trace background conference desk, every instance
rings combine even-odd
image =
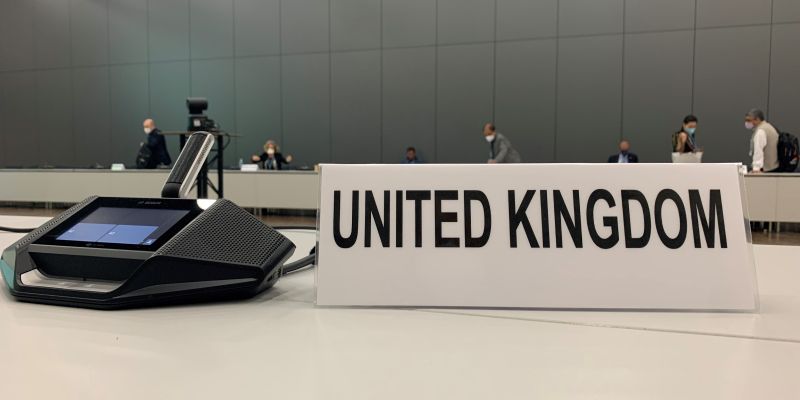
[[[131,170],[121,171],[99,170],[19,169],[0,169],[0,201],[19,202],[75,203],[93,194],[126,197],[158,197],[162,186],[168,174],[168,170]],[[319,174],[311,171],[269,171],[247,172],[225,170],[225,196],[243,207],[256,208],[298,209],[317,210],[319,198]],[[746,174],[745,181],[750,219],[756,221],[779,222],[800,222],[800,173],[784,174]],[[217,180],[212,175],[212,182]]]

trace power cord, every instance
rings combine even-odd
[[[308,255],[300,259],[288,264],[285,264],[282,269],[282,275],[285,276],[292,273],[297,272],[306,268],[313,267],[316,259],[316,254],[317,246],[315,245],[310,251]],[[276,230],[307,230],[316,232],[317,228],[314,226],[270,226]]]
[[[8,227],[0,226],[0,231],[8,232],[13,233],[29,233],[36,229],[37,228],[20,228]]]

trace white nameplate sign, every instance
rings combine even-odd
[[[749,229],[743,206],[743,183],[738,164],[528,164],[502,165],[325,165],[321,167],[318,265],[316,275],[318,306],[415,306],[693,310],[722,310],[755,311],[759,307]]]

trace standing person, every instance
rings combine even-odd
[[[753,173],[764,172],[771,172],[778,169],[779,165],[778,153],[777,148],[779,136],[776,129],[769,123],[765,120],[765,116],[763,111],[759,109],[751,109],[745,116],[745,128],[752,131],[749,154],[752,158],[751,168]]]
[[[404,164],[418,164],[423,163],[418,159],[415,147],[408,147],[406,151],[406,153],[405,157],[402,161],[401,163]]]
[[[494,124],[490,123],[485,123],[483,130],[483,134],[490,147],[488,164],[503,163],[521,163],[521,158],[519,154],[512,146],[510,141],[503,135],[496,131]]]
[[[151,169],[157,168],[158,165],[171,165],[171,159],[167,149],[165,139],[160,130],[157,128],[153,119],[147,118],[143,123],[143,128],[144,132],[147,136],[147,140],[146,145],[150,153],[150,156],[145,165],[144,168]]]
[[[269,140],[263,145],[264,152],[260,155],[252,155],[251,158],[252,162],[260,164],[263,169],[270,170],[282,170],[285,164],[291,163],[293,158],[290,154],[285,157],[280,153],[277,145],[274,140]]]
[[[682,126],[680,130],[673,134],[672,145],[673,143],[673,152],[684,153],[693,152],[697,150],[696,139],[695,135],[698,122],[697,116],[691,115],[687,115],[683,120]]]
[[[608,158],[608,163],[638,163],[638,156],[630,151],[630,142],[626,139],[622,139],[619,143],[619,153],[612,155]]]

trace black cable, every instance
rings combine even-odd
[[[36,229],[37,228],[20,228],[6,227],[0,226],[0,231],[2,231],[14,233],[29,233]]]
[[[310,251],[308,255],[300,259],[288,264],[285,264],[282,269],[282,275],[284,276],[298,271],[308,267],[313,267],[316,259],[316,252],[317,246],[315,245]],[[270,226],[276,230],[305,230],[316,231],[318,228],[311,226]]]

